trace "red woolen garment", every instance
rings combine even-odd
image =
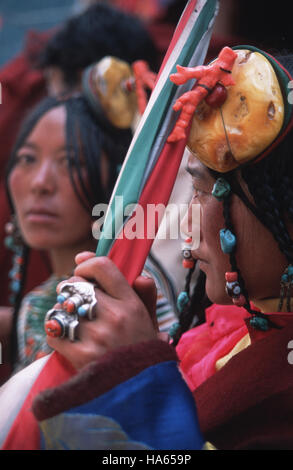
[[[245,334],[245,330],[237,322],[237,307],[212,306],[207,313],[207,323],[185,334],[178,348],[178,353],[182,360],[182,368],[189,378],[189,383],[193,388],[201,430],[206,440],[212,443],[217,449],[234,450],[263,449],[273,450],[284,449],[293,449],[293,362],[290,358],[290,346],[293,339],[293,313],[277,313],[267,314],[268,318],[275,324],[276,328],[271,328],[266,332],[255,330],[250,326],[248,317],[238,310],[238,316],[250,336],[251,344],[229,360],[219,371],[215,371],[216,359],[224,356],[226,349],[232,349],[234,341],[238,335]],[[188,342],[191,349],[188,355]],[[199,377],[194,376],[198,372]]]
[[[274,313],[268,315],[270,320],[280,325],[281,329],[271,329],[259,339],[255,339],[258,335],[258,331],[249,328],[252,344],[232,358],[225,366],[202,384],[194,393],[198,412],[201,430],[207,439],[220,449],[244,449],[293,450],[293,365],[289,358],[290,352],[289,344],[293,338],[293,314]]]

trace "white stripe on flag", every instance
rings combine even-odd
[[[11,377],[0,389],[0,448],[1,448],[7,436],[10,429],[35,381],[51,355],[49,355],[35,361],[30,365]]]

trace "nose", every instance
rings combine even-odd
[[[191,215],[190,217],[191,209],[191,204],[189,204],[188,208],[181,221],[180,226],[180,230],[182,235],[186,237],[190,237],[192,236],[191,223]]]
[[[198,248],[200,243],[200,234],[201,208],[200,204],[195,204],[191,202],[189,206],[187,211],[182,219],[180,226],[180,230],[183,236],[183,237],[187,237],[192,239],[192,244],[191,249],[194,250]]]
[[[43,194],[52,193],[56,191],[57,185],[57,176],[56,171],[53,164],[51,160],[46,160],[39,165],[35,170],[34,174],[32,175],[31,182],[31,189],[34,193],[39,194]]]

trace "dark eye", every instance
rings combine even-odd
[[[62,167],[67,168],[65,169],[71,168],[75,166],[75,161],[73,156],[71,157],[72,156],[63,155],[58,159],[58,163],[60,167]]]
[[[36,160],[36,158],[33,154],[25,153],[21,153],[17,155],[16,156],[16,164],[29,165],[33,164]]]
[[[193,200],[198,198],[202,198],[203,196],[207,194],[202,188],[202,183],[197,181],[195,178],[192,183],[192,198]],[[200,185],[200,189],[199,187]]]
[[[193,198],[196,198],[200,196],[202,192],[203,191],[201,191],[193,185]]]

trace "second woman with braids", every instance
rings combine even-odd
[[[7,171],[7,188],[14,216],[13,222],[8,225],[7,241],[15,255],[11,275],[12,301],[14,309],[13,321],[6,327],[6,339],[4,335],[4,320],[1,316],[1,335],[9,342],[11,354],[4,361],[12,361],[14,373],[37,359],[49,353],[44,326],[45,313],[55,304],[57,283],[72,274],[75,264],[75,255],[82,250],[95,250],[97,241],[94,237],[92,210],[95,204],[107,204],[132,137],[131,126],[136,116],[137,104],[135,91],[126,91],[123,87],[123,80],[132,77],[132,69],[127,63],[113,57],[107,57],[84,71],[83,92],[70,96],[44,99],[28,117],[17,140]],[[26,280],[26,272],[31,247],[44,250],[49,254],[52,274],[48,280],[23,297],[22,293]],[[174,313],[159,288],[159,323],[163,329],[174,320]],[[107,87],[101,90],[92,75],[97,75]]]

